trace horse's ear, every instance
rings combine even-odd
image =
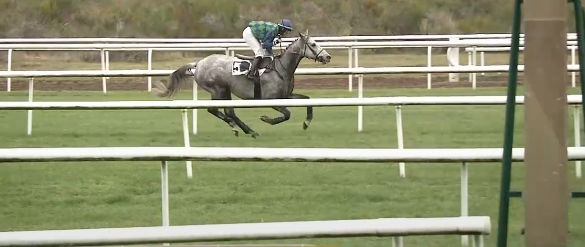
[[[308,30],[307,28],[304,34],[306,36],[308,36]]]
[[[299,32],[298,32],[300,37],[304,38],[305,36],[303,33]]]

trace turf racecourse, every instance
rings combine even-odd
[[[430,164],[406,163],[407,179],[398,178],[398,164],[274,163],[232,162],[194,162],[194,180],[187,179],[183,162],[170,162],[170,225],[377,218],[382,217],[436,217],[460,215],[460,163]],[[58,162],[52,163],[13,163],[0,165],[0,231],[112,227],[151,226],[161,225],[160,190],[160,162]],[[33,136],[26,136],[26,111],[0,111],[0,147],[146,146],[183,146],[180,110],[119,110],[115,111],[34,111]],[[199,111],[198,135],[191,137],[191,146],[323,147],[397,147],[394,107],[364,107],[364,132],[357,133],[357,107],[336,107],[316,108],[314,120],[308,130],[302,130],[305,108],[291,108],[291,121],[273,127],[257,119],[262,114],[273,116],[279,113],[271,109],[235,109],[240,117],[262,136],[255,140],[245,135],[233,136],[228,126],[203,110]],[[404,139],[406,148],[502,147],[505,105],[497,106],[407,106],[403,108]],[[470,168],[469,215],[489,215],[492,220],[492,235],[487,237],[485,246],[494,246],[496,241],[501,163],[471,163]],[[148,92],[110,92],[106,97],[99,92],[35,92],[35,101],[78,101],[157,100]],[[442,88],[433,90],[419,89],[365,90],[364,97],[383,96],[448,95],[505,95],[505,88]],[[287,240],[249,241],[244,243],[297,243],[363,247],[391,245],[390,238],[332,238]],[[584,202],[574,198],[570,203],[570,246],[585,246]],[[520,230],[523,225],[523,202],[517,198],[511,200],[510,246],[524,246]],[[405,246],[460,246],[460,236],[420,236],[405,238]],[[345,90],[297,90],[313,97],[354,97],[358,93]],[[523,106],[517,106],[515,147],[523,147]],[[514,165],[512,189],[519,190],[524,187],[524,169],[520,162]],[[575,178],[574,162],[569,165],[570,189],[585,190],[584,182]],[[26,92],[0,92],[0,100],[26,100]],[[569,145],[573,145],[573,113],[569,110],[567,134]],[[188,99],[191,92],[183,92],[176,99]],[[200,99],[209,99],[208,95],[200,91]]]

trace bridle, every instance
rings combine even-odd
[[[306,53],[306,48],[309,48],[314,55],[315,53],[314,61],[318,61],[317,60],[319,56],[324,50],[322,47],[319,52],[314,52],[316,51],[312,48],[314,47],[309,46],[307,41],[305,37],[301,36],[300,39],[302,39],[304,44],[303,49],[302,47],[303,54],[300,54],[296,52],[292,51],[290,51],[282,50],[282,43],[280,43],[281,51],[280,55],[282,55],[284,53],[288,53],[297,54],[302,56],[305,57]]]
[[[309,48],[313,54],[316,54],[314,58],[314,61],[318,61],[317,60],[319,56],[324,50],[322,47],[319,51],[320,52],[315,52],[315,48],[314,50],[313,47],[309,46],[307,41],[305,37],[301,36],[300,39],[302,39],[304,44],[302,48],[302,54],[299,53],[295,51],[290,51],[286,49],[282,50],[282,43],[280,43],[281,52],[277,55],[277,57],[281,57],[284,53],[289,53],[302,56],[302,57],[306,57],[306,48]],[[284,80],[284,78],[276,69],[274,65],[272,65],[273,69],[277,74],[280,78]],[[276,59],[284,69],[284,66],[280,60],[275,58],[272,64],[275,64]]]

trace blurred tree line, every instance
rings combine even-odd
[[[0,38],[9,37],[123,37],[174,38],[223,37],[241,37],[241,33],[249,21],[258,20],[277,21],[282,18],[291,19],[296,30],[301,31],[308,29],[311,36],[352,35],[448,34],[497,33],[509,33],[513,16],[513,0],[435,0],[431,1],[411,0],[205,0],[0,0]],[[573,11],[567,3],[570,15],[568,32],[574,32]]]

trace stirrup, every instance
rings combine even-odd
[[[259,75],[256,75],[259,73],[258,68],[258,66],[262,59],[262,57],[257,56],[251,61],[251,65],[250,70],[247,75],[247,78],[257,80],[255,79],[259,78]]]
[[[260,76],[258,76],[255,74],[259,72],[257,71],[249,71],[247,75],[247,78],[250,79],[255,79],[259,77]]]

